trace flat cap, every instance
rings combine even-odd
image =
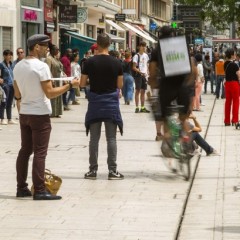
[[[32,35],[32,36],[28,38],[27,42],[28,48],[29,48],[37,44],[44,44],[49,42],[50,40],[49,36],[42,34],[36,34]]]

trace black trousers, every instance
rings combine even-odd
[[[168,112],[167,107],[170,106],[172,101],[176,100],[178,105],[182,105],[185,107],[182,109],[182,113],[187,114],[189,110],[189,107],[191,103],[192,90],[191,86],[186,85],[182,83],[170,84],[169,82],[165,82],[160,84],[160,91],[159,93],[162,116],[163,119],[167,116]]]
[[[17,189],[20,190],[26,189],[28,185],[26,181],[27,181],[28,167],[29,163],[29,159],[32,153],[34,154],[33,158],[32,173],[32,178],[35,192],[41,192],[45,191],[44,175],[45,167],[45,161],[47,154],[48,146],[50,137],[51,129],[50,115],[22,115],[21,113],[20,117],[21,139],[21,148],[18,155],[16,163],[17,177]]]

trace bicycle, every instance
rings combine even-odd
[[[164,162],[167,167],[174,173],[178,174],[179,172],[187,182],[191,178],[191,166],[190,161],[193,156],[192,151],[192,145],[188,134],[184,133],[183,124],[179,118],[181,110],[185,106],[177,105],[173,105],[168,108],[168,114],[166,118],[166,123],[168,131],[163,140],[161,147],[162,153],[164,157]],[[175,160],[175,165],[171,159]]]

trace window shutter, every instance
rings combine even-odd
[[[10,27],[2,27],[2,49],[4,50],[8,49],[13,50],[13,43],[12,28]]]

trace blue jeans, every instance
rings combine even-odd
[[[198,132],[192,132],[191,137],[191,141],[195,141],[197,144],[198,145],[207,153],[205,154],[209,154],[212,153],[213,149],[202,137]]]
[[[108,156],[107,161],[109,171],[111,170],[116,171],[117,166],[116,162],[117,152],[116,135],[117,129],[117,125],[111,122],[104,122],[107,142],[107,152]],[[97,171],[98,169],[98,152],[99,142],[101,134],[101,130],[102,122],[97,122],[90,125],[90,134],[89,151],[90,157],[89,155],[89,160],[90,168],[89,166],[90,171]]]
[[[126,73],[124,73],[123,76],[123,81],[124,79],[123,86],[123,95],[125,102],[130,101],[133,99],[134,85],[134,79],[130,74]]]
[[[69,89],[69,94],[68,96],[68,91],[62,94],[63,104],[65,106],[67,106],[68,105],[70,100],[73,101],[75,101],[75,91],[73,87],[70,91]]]
[[[69,94],[67,102],[67,106],[69,102],[70,101],[74,102],[75,100],[75,92],[74,88],[73,88],[69,90]]]
[[[220,94],[220,90],[222,87],[221,98],[223,98],[225,97],[225,92],[223,84],[224,76],[222,75],[217,75],[217,79],[216,90],[216,96],[218,99]]]
[[[212,75],[207,75],[209,76],[205,76],[204,91],[205,94],[207,91],[207,85],[208,81],[210,81],[211,87],[211,93],[214,93],[213,88],[213,79]]]
[[[8,120],[12,119],[12,108],[14,93],[14,89],[12,85],[8,86],[10,85],[5,84],[1,86],[5,92],[6,96],[6,102],[1,102],[0,107],[0,119],[4,119],[4,114],[6,108],[7,118]]]

